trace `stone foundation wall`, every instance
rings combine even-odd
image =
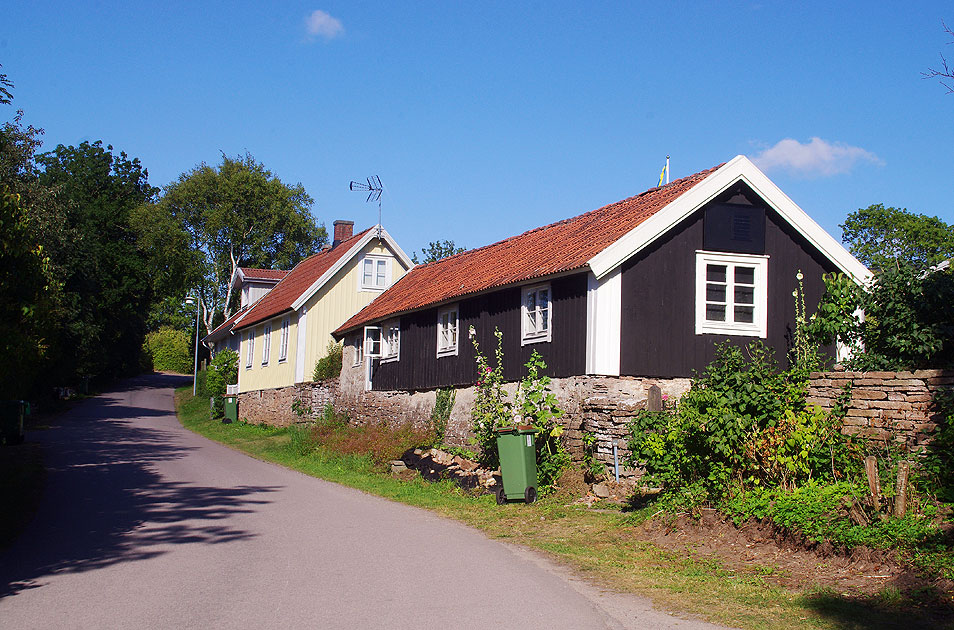
[[[292,386],[247,392],[238,394],[238,416],[240,420],[256,424],[266,424],[274,426],[287,426],[296,422],[311,421],[329,403],[335,405],[338,398],[339,390],[338,378],[318,382],[300,383]],[[305,411],[301,417],[294,410],[295,401],[300,402],[299,409]]]
[[[912,451],[919,450],[931,442],[940,419],[933,407],[934,396],[940,391],[951,390],[954,385],[954,371],[934,370],[920,370],[912,372],[825,372],[812,374],[807,402],[831,411],[846,386],[851,386],[851,397],[842,432],[867,438],[883,444],[894,443],[903,445]]]

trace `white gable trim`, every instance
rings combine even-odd
[[[353,258],[373,239],[378,238],[377,226],[374,226],[331,267],[292,303],[292,310],[298,310],[316,293],[340,270]],[[404,251],[399,247],[391,235],[382,227],[380,230],[381,240],[387,244],[395,254],[399,261],[403,263],[406,269],[410,269],[414,264]]]
[[[727,163],[588,261],[589,265],[597,279],[601,279],[652,242],[739,181],[743,181],[799,233],[828,258],[842,271],[860,283],[867,282],[872,273],[786,195],[745,156],[739,155]]]

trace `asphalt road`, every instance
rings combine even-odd
[[[56,420],[49,430],[32,432],[27,438],[43,442],[49,473],[45,497],[31,528],[0,559],[0,628],[205,628],[529,628],[565,629],[611,628],[712,628],[700,622],[678,619],[652,609],[647,601],[628,595],[603,592],[532,552],[487,539],[481,533],[423,511],[374,497],[251,458],[184,430],[173,415],[173,387],[184,382],[182,377],[151,375],[131,380],[116,391],[87,400]]]

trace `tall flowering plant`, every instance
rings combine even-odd
[[[472,428],[474,435],[474,441],[480,450],[479,460],[480,464],[487,467],[496,468],[499,464],[499,456],[497,450],[495,429],[505,424],[511,416],[511,405],[503,388],[503,365],[502,332],[495,328],[494,334],[497,339],[497,346],[494,354],[495,364],[492,368],[487,358],[482,354],[476,336],[470,335],[475,351],[475,358],[477,369],[477,378],[475,390],[475,398],[472,410]]]

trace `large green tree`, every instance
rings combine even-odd
[[[871,269],[880,270],[908,265],[924,269],[954,256],[954,227],[935,217],[910,212],[906,209],[900,209],[877,204],[851,213],[841,227],[843,231],[842,239],[854,256]]]
[[[138,355],[145,332],[145,321],[153,298],[152,285],[145,257],[139,250],[137,235],[130,221],[133,210],[155,199],[159,189],[148,185],[148,174],[137,159],[130,159],[125,153],[113,154],[113,147],[85,142],[76,147],[60,145],[50,152],[36,156],[40,166],[39,183],[54,194],[62,208],[55,218],[37,223],[40,239],[47,246],[57,280],[63,283],[54,364],[61,370],[71,368],[79,377],[111,376],[133,372],[138,368]]]
[[[214,168],[204,163],[179,176],[177,181],[167,186],[159,202],[140,209],[136,220],[156,260],[165,260],[182,268],[169,276],[184,280],[200,299],[206,331],[211,331],[216,323],[230,316],[236,302],[234,273],[237,266],[289,269],[304,258],[318,251],[327,240],[327,234],[310,213],[313,201],[301,184],[287,185],[248,154],[234,158],[223,155],[221,164]]]

